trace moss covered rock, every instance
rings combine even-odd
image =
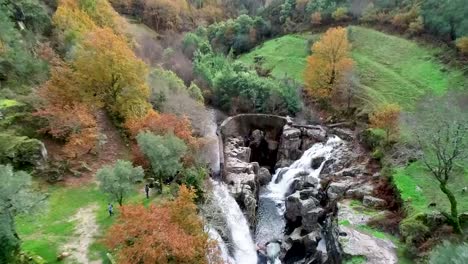
[[[44,146],[42,142],[36,139],[29,138],[25,136],[17,136],[12,134],[6,133],[0,133],[0,163],[10,163],[16,167],[22,166],[39,165],[44,161],[45,157],[45,150]]]
[[[374,150],[375,149],[381,146],[385,140],[385,133],[383,130],[379,129],[371,129],[371,128],[363,131],[360,137],[361,141],[370,148]]]

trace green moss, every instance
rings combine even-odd
[[[362,139],[365,144],[370,147],[374,149],[380,146],[382,146],[382,144],[385,140],[386,134],[385,136],[385,131],[381,129],[377,129],[369,128],[364,131],[362,135]]]
[[[347,259],[344,260],[343,264],[363,264],[367,262],[367,260],[365,256],[352,256],[351,258]]]
[[[373,228],[366,225],[359,225],[357,228],[357,229],[374,237],[382,239],[388,239],[388,235],[385,233],[377,230]]]
[[[349,226],[352,224],[348,221],[350,220],[341,220],[339,223],[339,225],[345,226]]]

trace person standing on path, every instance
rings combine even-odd
[[[149,199],[149,191],[150,189],[148,184],[146,184],[145,187],[146,198]]]
[[[113,214],[113,205],[110,203],[109,202],[108,208],[109,216],[111,217]]]

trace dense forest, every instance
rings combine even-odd
[[[229,264],[284,263],[468,263],[468,3],[464,0],[0,0],[0,199],[0,264],[91,263],[225,263]],[[267,233],[282,225],[276,239],[262,234],[266,216],[276,220],[279,214],[280,224],[266,225]],[[276,213],[264,213],[266,200]]]

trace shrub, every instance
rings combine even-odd
[[[232,63],[230,59],[218,54],[213,53],[203,54],[197,54],[194,64],[195,72],[204,80],[208,83],[211,90],[213,103],[225,111],[231,111],[235,113],[246,112],[255,112],[281,114],[292,114],[298,112],[301,106],[296,84],[289,80],[279,80],[268,78],[260,77],[255,70],[240,62]]]
[[[372,149],[376,149],[377,147],[381,146],[385,139],[385,133],[386,132],[381,129],[377,129],[369,128],[364,131],[361,135],[361,139],[366,145]]]
[[[457,38],[456,45],[457,47],[462,54],[468,54],[468,36],[465,36],[458,39]]]
[[[389,143],[394,137],[398,135],[399,131],[399,125],[398,123],[400,115],[401,109],[399,105],[393,104],[387,104],[381,106],[374,112],[370,115],[369,119],[370,127],[375,128],[382,129],[385,133],[385,143]]]
[[[310,18],[311,20],[312,25],[320,25],[322,20],[321,13],[319,12],[314,12],[311,16]]]
[[[460,244],[456,244],[445,242],[439,246],[431,253],[429,263],[432,264],[457,264],[468,263],[468,243],[465,242]]]
[[[6,164],[10,163],[17,167],[27,165],[36,165],[43,159],[41,151],[43,148],[43,143],[37,139],[33,139],[23,136],[17,136],[7,133],[0,133],[0,163]]]
[[[348,13],[348,9],[345,7],[338,7],[332,14],[332,18],[336,21],[343,21],[349,19]]]
[[[430,229],[424,223],[421,218],[425,217],[422,215],[417,215],[406,219],[401,222],[400,227],[400,232],[404,239],[406,244],[411,251],[417,252],[416,248],[423,242],[424,242],[430,233]]]

